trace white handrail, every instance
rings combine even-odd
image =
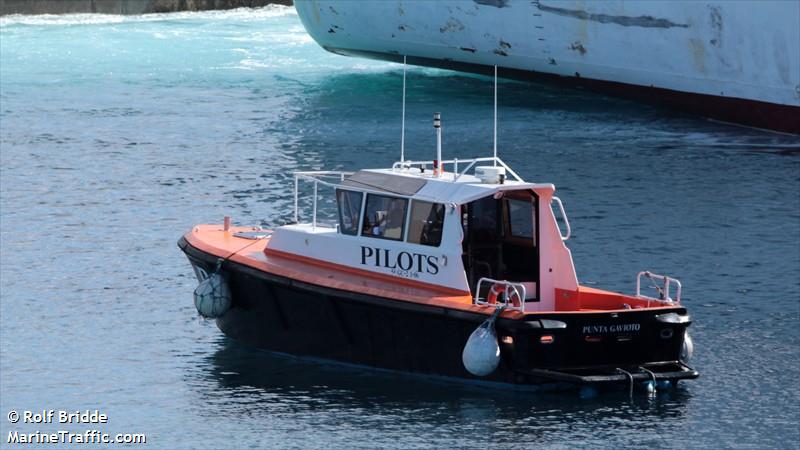
[[[454,182],[464,175],[478,163],[481,162],[492,162],[500,164],[517,181],[524,182],[522,178],[498,157],[480,157],[478,158],[443,160],[440,164],[441,169],[444,170],[444,165],[449,164],[454,166],[454,171],[455,177],[451,180]],[[393,171],[401,170],[416,164],[425,166],[432,165],[434,161],[415,161],[405,160],[407,161],[395,162],[392,167]],[[469,165],[460,172],[458,170],[458,163],[469,163]]]
[[[636,287],[636,296],[642,298],[648,298],[648,307],[651,300],[680,303],[681,299],[682,285],[678,279],[663,275],[654,274],[648,271],[642,271],[637,274]],[[652,280],[658,280],[663,282],[663,290],[655,286],[659,290],[662,298],[655,298],[641,294],[641,281],[642,275]],[[672,283],[676,284],[676,297],[674,300],[669,296],[670,286]]]
[[[321,185],[335,188],[340,186],[345,176],[351,175],[354,172],[340,171],[299,171],[293,173],[294,179],[294,223],[299,223],[299,180],[309,181],[313,182],[312,218],[312,228],[316,228],[317,222],[317,214],[318,186]],[[340,181],[337,183],[331,182],[320,179],[323,177],[336,177]]]
[[[559,226],[559,233],[563,242],[569,239],[571,235],[571,227],[562,202],[559,197],[553,196],[552,199],[558,204],[561,215],[564,221],[565,225],[567,229],[566,232],[566,236],[561,235],[561,231]]]
[[[313,185],[313,199],[312,203],[313,205],[312,226],[312,230],[316,228],[317,214],[317,210],[318,188],[318,181],[315,180],[314,184]]]
[[[307,181],[316,182],[321,185],[336,188],[343,187],[347,189],[355,189],[360,192],[377,194],[382,195],[387,195],[387,193],[394,197],[410,199],[414,196],[366,188],[343,185],[344,178],[340,178],[340,182],[335,183],[322,180],[312,176],[318,173],[325,175],[336,175],[343,174],[344,177],[350,175],[354,172],[294,172],[295,178],[303,179]]]
[[[480,296],[481,286],[484,282],[491,283],[493,287],[496,284],[500,284],[504,285],[507,292],[505,297],[507,308],[524,312],[525,298],[526,300],[527,295],[525,286],[521,283],[516,283],[505,280],[497,280],[485,277],[480,278],[476,287],[475,295],[473,300],[476,305],[481,305],[483,306],[490,305],[487,300],[483,300]],[[507,290],[513,290],[520,300],[520,306],[514,306],[509,300],[513,294],[509,294]]]

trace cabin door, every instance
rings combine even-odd
[[[473,295],[481,278],[512,281],[526,284],[526,301],[534,301],[538,299],[538,271],[539,263],[536,197],[532,191],[507,191],[498,198],[491,196],[468,203],[462,213],[462,225],[464,229],[463,258],[468,280]]]

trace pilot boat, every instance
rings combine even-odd
[[[688,364],[693,348],[687,329],[692,321],[681,303],[681,283],[676,279],[643,271],[637,275],[635,294],[630,295],[579,285],[567,241],[571,226],[553,184],[527,182],[496,156],[459,160],[441,160],[441,121],[437,114],[434,124],[437,134],[437,159],[428,161],[400,161],[387,168],[352,171],[295,172],[294,177],[294,222],[271,229],[231,226],[229,217],[221,224],[196,225],[178,241],[201,283],[194,300],[201,314],[215,319],[220,330],[239,342],[265,350],[400,371],[529,386],[560,384],[591,386],[646,384],[651,389],[699,376]],[[330,226],[317,219],[320,189],[335,195],[337,222]],[[313,183],[310,220],[299,221],[299,183]],[[657,285],[659,296],[642,294],[642,280]]]

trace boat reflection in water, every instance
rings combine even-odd
[[[221,338],[218,349],[208,357],[201,378],[208,377],[213,383],[197,385],[210,397],[227,400],[216,405],[215,414],[230,415],[239,418],[269,416],[292,422],[307,415],[314,415],[316,421],[346,423],[348,415],[362,423],[394,422],[396,427],[426,423],[432,426],[462,426],[466,423],[481,424],[480,429],[465,426],[458,433],[475,434],[503,431],[509,434],[509,438],[539,440],[549,431],[561,428],[578,431],[582,426],[595,427],[597,422],[625,423],[627,428],[645,427],[666,420],[683,421],[693,398],[688,390],[682,387],[660,391],[657,396],[629,396],[624,390],[606,393],[596,398],[580,398],[559,392],[528,392],[522,402],[517,389],[487,388],[487,384],[470,384],[441,377],[414,375],[283,355],[247,347],[228,338]]]

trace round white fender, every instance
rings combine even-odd
[[[472,374],[478,376],[486,376],[492,373],[497,367],[500,361],[500,349],[497,341],[497,337],[494,324],[499,314],[505,309],[505,305],[501,305],[495,311],[490,318],[483,322],[470,336],[462,352],[462,361],[466,369]]]
[[[680,360],[685,363],[688,363],[691,359],[693,355],[694,349],[693,341],[689,334],[688,330],[686,330],[680,356]]]
[[[223,315],[231,306],[231,292],[224,276],[221,272],[221,267],[222,259],[217,264],[215,271],[199,284],[194,293],[194,300],[196,308],[199,314],[206,318],[217,318]]]

